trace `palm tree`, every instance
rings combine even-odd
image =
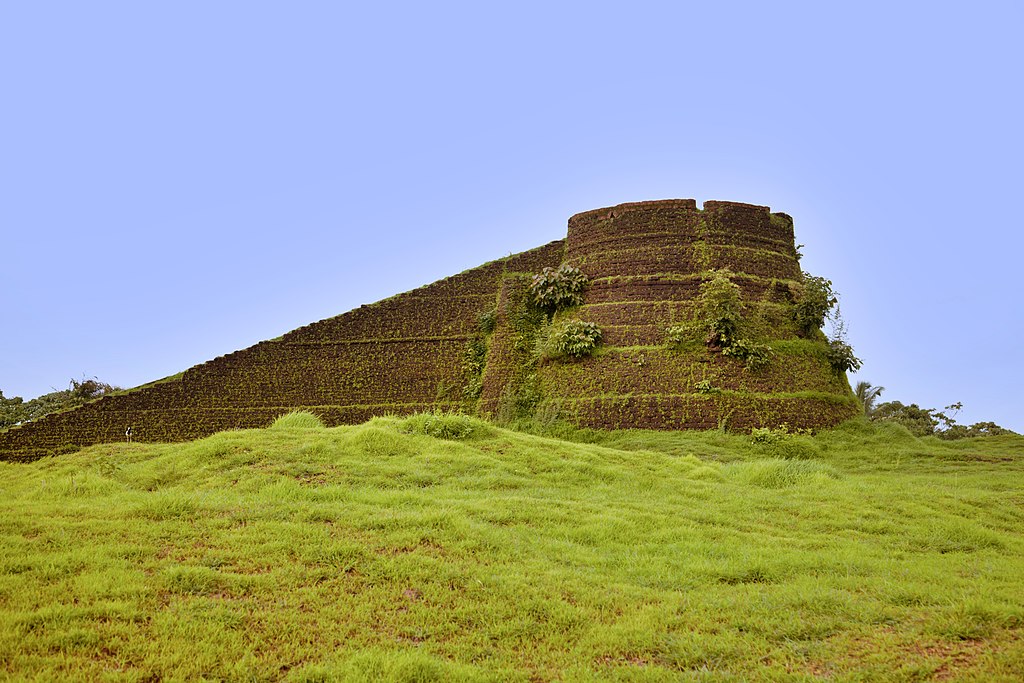
[[[875,402],[884,390],[884,387],[878,386],[876,387],[865,381],[859,381],[856,386],[855,391],[855,395],[862,405],[866,416],[870,418],[875,410]]]

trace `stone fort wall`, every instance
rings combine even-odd
[[[801,339],[788,311],[799,290],[800,270],[790,217],[760,206],[708,200],[699,210],[694,200],[669,200],[618,205],[574,215],[566,238],[305,327],[191,368],[177,376],[0,432],[0,459],[29,460],[97,443],[122,441],[127,425],[139,441],[185,441],[233,428],[263,427],[287,411],[306,408],[330,425],[360,422],[374,415],[458,408],[496,416],[520,384],[528,380],[538,412],[592,427],[668,429],[791,425],[812,427],[834,424],[855,414],[856,407],[845,377],[832,372],[826,360],[824,339]],[[591,279],[583,305],[565,314],[600,324],[606,342],[596,355],[576,362],[537,364],[511,325],[526,303],[529,275],[565,262],[578,266]],[[736,360],[702,350],[681,353],[664,347],[665,327],[691,319],[700,285],[712,269],[730,267],[775,356],[767,370],[746,373]],[[465,390],[467,346],[483,343],[487,349],[478,398]],[[497,324],[484,335],[480,319],[494,310]],[[707,380],[717,389],[711,394],[696,392],[695,383]]]
[[[227,429],[265,427],[281,414],[297,409],[311,410],[330,425],[361,422],[375,415],[459,407],[464,348],[477,327],[480,313],[494,308],[502,275],[509,272],[533,272],[561,262],[565,243],[560,240],[542,247],[495,261],[423,287],[286,333],[280,340],[266,341],[191,368],[178,377],[102,398],[71,411],[49,415],[30,423],[0,432],[0,459],[27,460],[77,449],[95,443],[125,441],[125,428],[132,425],[134,440],[156,442],[187,441]]]

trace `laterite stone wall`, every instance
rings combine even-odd
[[[121,441],[129,424],[139,441],[184,441],[232,428],[261,427],[289,410],[309,409],[330,425],[359,422],[376,415],[458,407],[493,416],[528,408],[537,414],[599,428],[651,428],[658,429],[773,426],[812,427],[836,424],[858,411],[845,376],[833,373],[827,361],[825,337],[802,338],[790,314],[802,278],[790,217],[761,206],[708,200],[700,210],[693,199],[632,203],[576,214],[569,221],[567,238],[289,332],[283,336],[193,367],[179,376],[98,400],[79,408],[0,432],[0,460],[29,460],[101,442]],[[704,348],[669,350],[664,343],[666,327],[693,319],[700,287],[716,268],[733,271],[751,321],[748,333],[772,346],[775,355],[768,369],[746,372],[741,362]],[[595,355],[580,361],[538,363],[533,347],[538,311],[529,307],[529,275],[565,262],[578,267],[591,279],[582,306],[557,314],[596,322],[603,330],[605,342]],[[482,372],[468,378],[467,348],[487,346]],[[494,328],[483,331],[480,315],[494,310]]]
[[[123,441],[126,427],[132,425],[135,440],[158,442],[190,440],[228,429],[262,427],[289,410],[306,409],[317,414],[329,425],[361,422],[377,414],[402,414],[461,405],[463,358],[467,341],[476,333],[480,314],[495,308],[503,276],[509,273],[530,273],[561,263],[565,244],[560,240],[536,249],[502,259],[400,295],[289,332],[279,340],[263,342],[191,368],[178,378],[102,398],[72,411],[48,415],[36,421],[0,433],[0,460],[27,460],[74,450],[93,443]]]
[[[699,210],[694,200],[668,200],[623,204],[578,214],[569,219],[564,258],[591,278],[582,306],[556,315],[555,321],[569,316],[599,324],[603,333],[603,345],[592,357],[539,364],[530,392],[542,396],[537,413],[597,428],[709,429],[724,426],[735,429],[767,426],[816,427],[834,425],[858,412],[845,375],[834,373],[827,359],[825,338],[820,332],[813,338],[801,339],[792,315],[792,303],[800,290],[801,273],[791,217],[762,206],[709,200]],[[729,268],[742,293],[750,336],[771,346],[775,355],[767,368],[752,373],[744,369],[742,361],[702,347],[683,351],[668,349],[665,343],[667,327],[693,320],[701,284],[717,269]],[[484,412],[498,410],[493,401],[502,389],[485,384]],[[513,317],[510,312],[500,314],[499,321]],[[698,383],[712,390],[699,391]]]

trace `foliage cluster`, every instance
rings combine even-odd
[[[936,436],[942,439],[951,440],[974,437],[995,436],[1015,433],[990,421],[978,422],[969,426],[960,424],[956,421],[956,415],[962,408],[962,403],[954,403],[941,410],[924,408],[914,403],[906,405],[898,401],[881,403],[869,415],[871,420],[879,422],[889,422],[901,425],[916,436]]]
[[[670,349],[679,350],[683,349],[691,340],[693,336],[693,325],[681,324],[668,327],[665,331],[665,340],[666,344]]]
[[[545,361],[556,360],[566,358],[578,359],[591,355],[601,342],[602,332],[599,326],[592,322],[575,319],[570,319],[550,325],[538,335],[537,344],[537,349],[540,360]]]
[[[556,269],[546,266],[540,273],[533,275],[530,287],[530,293],[534,304],[551,315],[556,311],[583,303],[583,293],[588,283],[588,278],[580,269],[563,263]]]
[[[742,304],[740,287],[731,280],[733,273],[727,269],[714,271],[714,276],[701,284],[698,300],[698,324],[705,335],[705,342],[709,347],[728,348],[736,341],[742,317]]]
[[[465,382],[463,393],[465,398],[474,400],[480,397],[483,387],[483,374],[485,368],[488,348],[486,339],[482,336],[474,336],[466,345],[463,356],[463,371]]]
[[[842,337],[837,337],[830,340],[828,344],[827,358],[830,365],[836,373],[841,373],[849,371],[857,371],[862,365],[862,360],[855,356],[853,349]]]
[[[814,276],[805,271],[802,276],[801,291],[793,310],[793,316],[803,334],[808,337],[821,328],[832,309],[838,302],[838,298],[832,287],[832,282],[824,277]]]
[[[755,371],[765,368],[770,362],[773,352],[769,346],[741,337],[743,321],[743,305],[740,288],[732,279],[734,273],[727,269],[713,271],[713,276],[701,284],[697,304],[697,318],[694,322],[668,327],[665,332],[666,345],[680,351],[695,338],[700,338],[709,349],[720,351],[723,355],[741,360],[746,370]]]
[[[0,429],[37,419],[47,414],[77,407],[102,396],[120,390],[120,388],[101,381],[94,377],[80,380],[71,379],[67,389],[54,391],[27,401],[20,397],[5,398],[0,390]]]
[[[873,415],[876,409],[876,404],[879,397],[884,392],[885,388],[881,386],[874,386],[865,381],[859,381],[855,387],[854,394],[863,407],[865,416],[870,419]]]
[[[805,428],[790,428],[788,424],[784,423],[775,428],[754,428],[751,432],[751,443],[759,444],[776,443],[790,438],[794,436],[809,436],[813,435],[813,431]]]
[[[497,323],[497,309],[492,309],[482,312],[478,317],[478,328],[481,334],[487,335],[491,333],[495,330]]]
[[[721,390],[713,386],[710,380],[705,379],[695,383],[694,388],[697,393],[702,394],[706,394],[719,393]]]
[[[535,418],[539,407],[543,401],[544,395],[535,372],[526,375],[516,382],[511,382],[506,385],[499,396],[495,413],[495,421],[501,425],[516,425]]]
[[[739,338],[721,350],[723,355],[736,358],[744,362],[744,369],[751,371],[758,371],[768,366],[774,354],[770,346]]]
[[[834,291],[832,281],[820,276],[815,276],[803,271],[799,295],[793,307],[793,316],[803,337],[812,337],[823,326],[826,319],[831,317],[835,324],[835,334],[828,342],[827,359],[834,372],[840,374],[850,371],[857,371],[862,365],[862,360],[855,355],[852,346],[845,340],[845,325],[838,308],[838,294]]]
[[[751,443],[755,445],[765,454],[784,459],[811,459],[820,455],[820,449],[811,438],[813,431],[805,428],[791,428],[788,424],[784,423],[775,428],[754,428],[751,432]]]

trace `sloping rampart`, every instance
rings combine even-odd
[[[412,412],[460,405],[465,345],[477,329],[479,314],[495,308],[502,275],[508,272],[535,272],[546,266],[556,266],[563,258],[563,241],[556,241],[542,247],[502,259],[420,288],[289,332],[279,340],[264,342],[193,367],[176,378],[101,399],[71,411],[49,415],[35,421],[0,433],[0,459],[28,460],[102,442],[124,441],[126,428],[131,425],[135,441],[186,441],[228,429],[266,426],[282,413],[297,409],[310,409],[330,425],[359,422],[375,415]]]
[[[837,423],[858,411],[845,376],[831,369],[824,334],[798,329],[792,307],[801,295],[803,283],[790,217],[761,206],[708,200],[700,210],[693,199],[624,204],[578,214],[569,219],[567,239],[493,262],[406,293],[292,331],[277,340],[263,342],[191,368],[179,376],[116,395],[0,433],[0,459],[28,460],[97,443],[123,440],[128,426],[141,441],[184,441],[227,429],[265,426],[282,413],[301,408],[316,413],[329,425],[362,421],[375,415],[457,407],[500,418],[562,419],[597,428],[747,428],[761,426],[815,427]],[[752,373],[741,362],[701,343],[668,348],[666,328],[694,323],[702,284],[726,267],[743,295],[744,335],[773,349],[769,365]],[[603,331],[603,346],[585,359],[542,360],[537,351],[538,332],[550,328],[546,315],[530,305],[530,275],[564,263],[577,267],[590,278],[582,305],[555,314],[554,324],[570,317],[596,323]]]

